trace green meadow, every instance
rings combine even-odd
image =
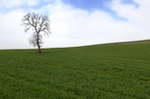
[[[83,47],[67,48],[43,49],[43,54],[37,54],[33,49],[25,50],[0,50],[0,99],[150,99],[150,41],[140,41],[142,42],[119,43],[111,44],[107,44],[88,46]]]

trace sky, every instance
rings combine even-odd
[[[20,26],[22,17],[28,13],[32,13],[33,12],[49,16],[50,21],[51,35],[48,37],[44,37],[43,42],[44,42],[42,46],[44,48],[66,47],[83,46],[87,45],[100,44],[118,42],[134,41],[139,40],[145,40],[150,38],[150,27],[149,29],[150,23],[150,0],[8,0],[10,1],[4,0],[0,0],[0,49],[22,49],[35,48],[29,44],[28,40],[32,34],[32,30],[26,33],[24,31],[24,27]]]

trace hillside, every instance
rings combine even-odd
[[[108,44],[98,45],[83,47],[72,48],[50,49],[44,49],[43,51],[44,53],[40,55],[35,53],[35,50],[1,50],[0,53],[0,99],[73,99],[78,99],[76,98],[85,99],[146,99],[150,99],[150,41],[144,41],[140,42],[120,43],[112,44]]]

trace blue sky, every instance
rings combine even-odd
[[[149,18],[150,14],[150,0],[9,0],[9,2],[5,0],[0,0],[0,34],[1,32],[0,41],[0,49],[25,48],[34,48],[28,44],[28,38],[32,35],[32,31],[29,31],[29,33],[24,33],[24,28],[20,26],[21,19],[26,13],[30,12],[34,12],[48,15],[51,22],[51,27],[52,35],[48,38],[49,37],[44,38],[44,43],[42,47],[48,48],[55,47],[64,47],[77,46],[97,44],[116,42],[130,41],[139,40],[149,39],[150,35],[150,28],[149,30],[150,22]]]
[[[100,9],[103,10],[107,9],[107,8],[105,3],[110,1],[112,0],[63,0],[64,3],[70,4],[77,8],[88,10]]]
[[[82,9],[85,10],[89,10],[87,11],[91,12],[98,9],[98,10],[102,10],[107,12],[111,14],[112,16],[113,17],[118,20],[122,20],[126,21],[127,19],[123,17],[117,15],[115,11],[114,11],[109,7],[109,3],[113,1],[111,0],[61,0],[65,3],[71,5],[76,8]],[[123,3],[127,5],[132,5],[136,7],[138,7],[138,4],[132,0],[122,0],[122,4]]]
[[[89,10],[99,9],[107,11],[108,9],[111,10],[107,4],[108,3],[112,1],[113,0],[62,0],[63,2],[74,6],[74,7],[82,9]],[[132,0],[122,0],[122,2],[126,4],[130,4],[137,5],[137,3]]]
[[[40,8],[49,4],[52,4],[56,2],[54,1],[59,1],[57,0],[37,0],[37,3],[36,0],[29,1],[25,0],[22,0],[22,3],[21,0],[10,0],[10,5],[9,3],[4,0],[1,0],[1,6],[0,8],[1,12],[7,12],[18,9],[19,8],[21,8],[25,10],[28,10],[33,8],[34,9],[40,9]],[[85,10],[92,11],[96,9],[107,11],[112,11],[112,9],[110,9],[108,4],[114,0],[59,0],[60,1],[66,4],[73,6],[73,7]],[[138,3],[134,2],[136,1],[130,0],[121,0],[122,3],[127,4],[131,4],[138,7]],[[8,5],[6,4],[8,3]]]

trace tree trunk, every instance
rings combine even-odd
[[[38,53],[41,54],[41,49],[39,44],[37,44],[38,46]]]
[[[39,32],[37,32],[37,43],[38,49],[38,53],[41,54],[41,50],[40,41],[38,40],[40,40],[39,36]]]

